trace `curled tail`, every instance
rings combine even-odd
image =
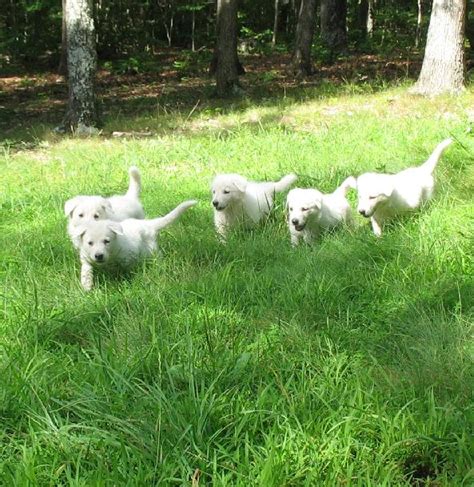
[[[349,176],[351,177],[346,178],[341,185],[337,188],[335,192],[341,192],[344,196],[345,197],[346,196],[349,189],[355,189],[357,188],[357,184],[356,180],[353,176]]]
[[[155,231],[159,231],[163,229],[176,221],[181,215],[183,213],[189,208],[195,205],[198,202],[195,200],[189,200],[182,203],[166,215],[162,217],[151,220],[150,219],[150,223]]]
[[[141,176],[139,170],[136,166],[131,166],[129,169],[129,174],[130,178],[128,191],[125,196],[138,199],[140,194],[141,188]]]
[[[297,176],[294,174],[291,174],[284,176],[281,180],[275,183],[274,187],[274,191],[277,192],[281,192],[285,191],[297,180]]]
[[[453,139],[449,138],[438,144],[428,159],[421,167],[422,168],[427,171],[431,174],[434,170],[443,152],[453,141]]]

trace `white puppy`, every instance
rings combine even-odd
[[[214,208],[214,221],[216,230],[222,240],[225,241],[228,230],[239,222],[246,224],[256,224],[265,216],[269,213],[273,206],[273,201],[275,193],[282,192],[288,189],[296,180],[297,176],[293,174],[285,176],[278,182],[250,182],[245,178],[237,174],[224,174],[216,176],[212,184],[212,204]]]
[[[129,268],[138,261],[151,255],[157,250],[157,238],[159,231],[171,224],[187,209],[197,203],[194,199],[182,203],[164,217],[146,220],[134,219],[127,219],[120,222],[109,220],[94,220],[87,222],[82,226],[76,227],[73,236],[78,239],[79,243],[81,266],[81,283],[85,290],[91,290],[93,283],[93,267],[114,266]]]
[[[130,181],[128,190],[125,195],[117,195],[106,198],[99,196],[77,196],[67,201],[64,206],[65,215],[69,218],[68,227],[68,233],[75,247],[79,248],[79,241],[73,237],[78,227],[89,221],[106,219],[116,221],[120,221],[130,218],[134,218],[141,219],[145,217],[144,211],[139,198],[141,187],[141,180],[140,173],[137,167],[133,166],[129,170]]]
[[[382,233],[382,225],[385,220],[395,215],[418,208],[432,197],[434,186],[434,179],[432,174],[444,150],[452,143],[452,139],[448,138],[439,144],[425,163],[418,167],[408,168],[394,175],[374,173],[365,173],[357,178],[358,202],[358,210],[361,215],[367,218],[371,218],[372,227],[375,235],[380,237]]]
[[[355,188],[356,183],[355,178],[349,177],[332,193],[328,194],[324,194],[316,189],[305,189],[297,188],[293,189],[289,192],[287,197],[288,225],[293,246],[299,245],[301,238],[307,243],[311,243],[320,235],[321,231],[332,229],[343,224],[352,224],[352,211],[346,196],[349,188]]]

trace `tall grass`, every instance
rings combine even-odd
[[[465,133],[472,93],[457,99],[419,100],[394,90],[368,96],[347,95],[302,103],[266,103],[259,107],[227,107],[221,114],[197,110],[189,119],[171,114],[160,136],[145,140],[80,139],[46,140],[32,151],[14,152],[6,149],[1,157],[1,230],[2,319],[0,325],[0,484],[8,485],[191,485],[241,486],[324,485],[470,485],[474,482],[472,436],[472,313],[473,296],[472,235],[474,139]],[[423,212],[394,221],[379,240],[361,218],[353,231],[331,234],[312,247],[290,248],[281,197],[268,221],[254,231],[236,231],[224,247],[214,237],[208,187],[214,173],[235,171],[252,178],[276,178],[291,170],[301,175],[299,184],[329,191],[347,176],[374,169],[394,171],[422,162],[439,141],[451,134],[459,141],[446,151],[436,171],[437,190],[435,199]],[[79,285],[79,262],[66,235],[62,204],[70,195],[122,192],[127,185],[126,169],[132,164],[139,165],[144,180],[143,201],[148,216],[162,215],[183,199],[198,198],[200,203],[160,237],[162,254],[125,275],[99,274],[92,292],[84,294]],[[158,131],[162,120],[148,116],[120,122],[136,129],[146,125]],[[116,129],[117,120],[109,120],[106,129]]]

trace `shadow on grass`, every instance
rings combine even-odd
[[[127,130],[132,118],[162,117],[159,125],[165,132],[175,128],[174,123],[207,113],[211,117],[223,114],[238,113],[251,107],[257,108],[283,102],[287,104],[345,94],[358,93],[370,94],[398,84],[402,80],[411,79],[418,69],[418,62],[403,61],[398,55],[391,60],[364,55],[356,55],[352,58],[341,60],[330,66],[320,65],[314,76],[299,82],[285,72],[289,59],[288,55],[272,55],[267,58],[255,55],[246,57],[247,74],[242,79],[246,94],[243,98],[220,100],[213,98],[213,82],[205,73],[206,65],[188,72],[176,69],[170,57],[159,73],[119,74],[103,70],[98,73],[98,91],[106,130],[111,125],[116,130]],[[5,146],[13,148],[30,148],[48,136],[53,128],[60,124],[65,110],[67,98],[67,88],[62,78],[51,72],[43,72],[33,76],[28,72],[21,72],[16,76],[10,75],[0,80],[5,91],[0,97],[2,108],[0,142]],[[173,53],[176,59],[185,54]],[[122,118],[120,127],[116,122]]]

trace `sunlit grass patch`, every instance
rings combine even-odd
[[[466,111],[472,103],[472,92],[458,99],[420,100],[397,89],[363,96],[348,94],[297,101],[267,101],[259,107],[245,101],[239,106],[188,115],[168,114],[167,125],[159,129],[161,115],[107,120],[105,130],[148,127],[157,134],[144,138],[50,138],[34,150],[5,149],[0,158],[1,277],[0,406],[3,428],[0,438],[0,479],[5,485],[84,484],[182,485],[199,469],[202,483],[213,485],[410,485],[433,482],[443,485],[468,485],[472,479],[472,451],[468,436],[472,421],[472,217],[474,139],[467,132]],[[208,185],[217,172],[238,172],[252,179],[275,179],[292,170],[298,174],[300,186],[332,191],[345,177],[369,170],[396,171],[423,161],[441,139],[451,135],[458,141],[445,152],[436,170],[437,187],[433,201],[419,212],[391,222],[381,240],[373,236],[368,222],[357,215],[355,228],[329,234],[312,247],[290,248],[282,196],[270,217],[256,230],[236,230],[225,247],[214,238]],[[183,199],[196,198],[201,202],[160,236],[161,253],[128,273],[99,273],[92,293],[84,293],[79,284],[79,261],[65,233],[64,200],[79,193],[108,195],[124,191],[128,183],[127,168],[137,164],[143,177],[143,203],[148,216],[163,215]],[[348,196],[355,207],[355,193]]]

